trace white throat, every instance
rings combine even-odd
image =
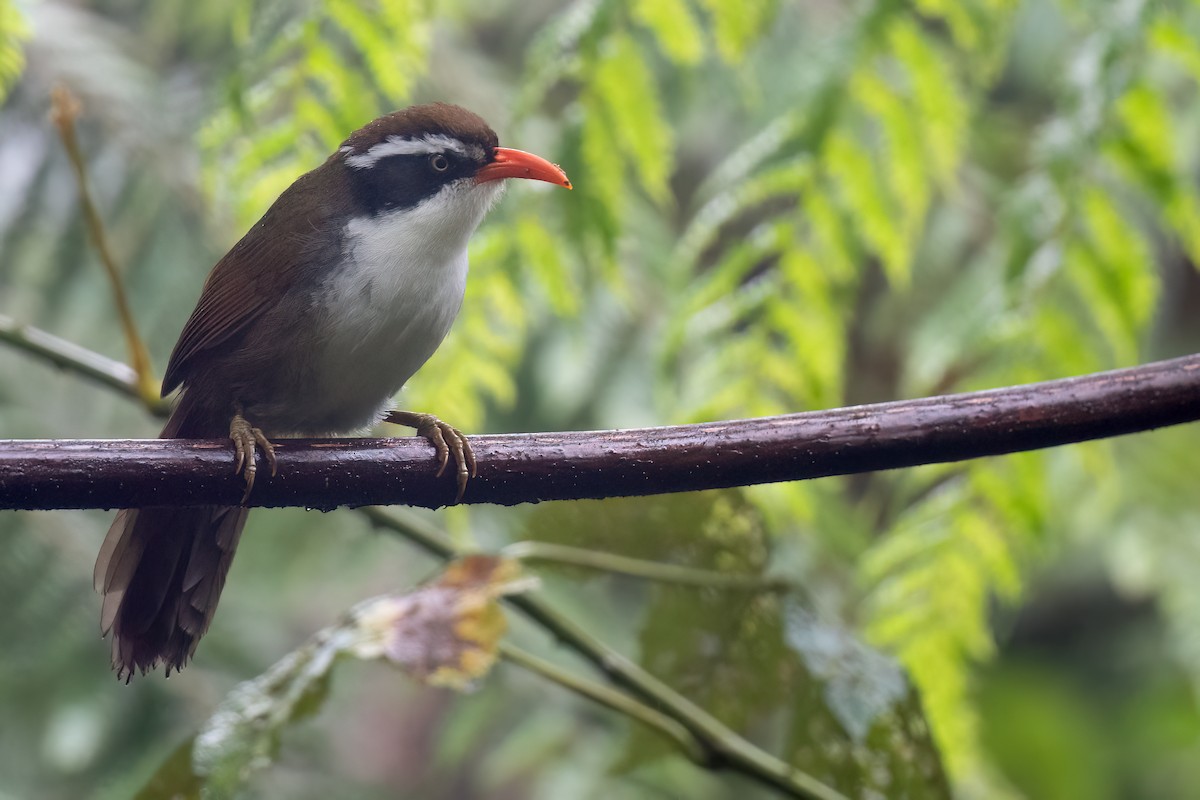
[[[371,425],[388,401],[434,352],[451,328],[462,303],[468,271],[467,246],[469,238],[502,191],[503,181],[476,184],[467,178],[450,184],[415,206],[349,220],[344,230],[344,262],[330,273],[322,293],[322,309],[330,334],[313,365],[328,393],[320,402],[333,415],[345,415],[332,430],[347,430]]]
[[[469,238],[502,193],[504,185],[500,180],[476,185],[472,179],[463,179],[446,185],[438,192],[412,207],[382,212],[376,216],[352,218],[345,228],[345,247],[362,269],[378,279],[386,279],[388,272],[402,271],[408,273],[418,264],[432,269],[454,260],[466,250]]]

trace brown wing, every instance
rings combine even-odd
[[[191,364],[196,357],[242,332],[283,297],[306,263],[323,256],[317,235],[336,223],[333,210],[345,193],[340,171],[327,161],[326,166],[303,175],[280,196],[262,218],[215,266],[207,279],[196,307],[189,318],[171,355],[163,381],[162,394],[167,395],[185,380]]]

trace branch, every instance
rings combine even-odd
[[[498,646],[502,657],[547,680],[557,684],[585,698],[641,723],[672,741],[684,756],[701,767],[708,767],[708,754],[685,727],[672,718],[606,685],[582,678],[507,642],[501,641]]]
[[[463,502],[500,504],[665,493],[798,480],[977,458],[1121,435],[1200,419],[1200,354],[1121,370],[995,390],[763,418],[634,430],[471,436],[480,471],[468,486]],[[154,505],[237,504],[244,488],[232,468],[232,452],[226,440],[13,440],[0,442],[0,509],[108,508]],[[451,502],[455,491],[453,476],[434,477],[432,450],[423,439],[285,440],[277,444],[279,476],[258,481],[249,505],[322,507],[398,504],[435,507]]]

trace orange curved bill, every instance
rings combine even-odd
[[[571,183],[561,168],[536,155],[516,149],[496,147],[492,161],[480,169],[476,174],[475,181],[479,183],[509,178],[517,178],[539,180],[572,189]]]

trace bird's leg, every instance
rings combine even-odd
[[[477,474],[475,457],[467,438],[462,432],[432,414],[395,410],[387,413],[383,421],[415,428],[418,435],[424,437],[434,446],[439,463],[438,478],[443,474],[452,456],[455,465],[457,481],[457,493],[454,503],[461,502],[468,480]]]
[[[261,447],[264,455],[271,468],[272,477],[277,474],[277,466],[274,446],[260,428],[254,427],[243,417],[243,409],[240,403],[235,403],[233,416],[230,423],[229,437],[233,442],[236,456],[235,465],[235,472],[244,475],[246,487],[241,503],[245,504],[249,497],[254,484],[257,469],[256,462],[256,447]]]

